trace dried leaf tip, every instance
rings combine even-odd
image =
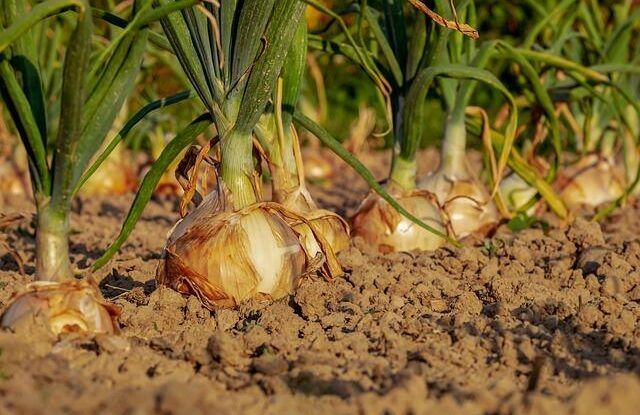
[[[453,21],[445,18],[432,10],[419,0],[408,0],[412,5],[425,14],[437,24],[446,28],[449,29],[455,30],[473,39],[479,39],[479,32],[474,28],[466,24],[459,22],[453,1],[450,1],[452,12],[454,17]]]

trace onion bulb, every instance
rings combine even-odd
[[[119,309],[102,298],[94,281],[90,279],[83,280],[66,280],[62,282],[39,281],[28,284],[24,290],[15,294],[10,301],[10,304],[3,314],[1,320],[1,326],[15,329],[38,320],[43,321],[53,334],[57,335],[68,332],[104,333],[113,334],[119,331],[117,320]]]
[[[161,284],[167,285],[184,294],[195,294],[207,308],[228,307],[253,298],[274,299],[284,297],[293,291],[304,274],[322,269],[327,277],[332,277],[341,272],[333,253],[316,225],[276,203],[257,203],[236,211],[231,208],[232,204],[226,191],[221,188],[219,192],[211,192],[200,205],[177,224],[169,236],[164,253],[164,258],[157,271],[156,280]],[[312,239],[321,252],[314,252],[308,248],[314,244],[301,241],[305,238]],[[305,222],[310,232],[299,232],[295,226]]]
[[[382,253],[417,250],[435,250],[445,243],[444,239],[420,227],[399,213],[376,193],[371,192],[364,200],[352,220],[353,235],[362,237],[366,243],[374,247]],[[415,191],[408,191],[401,194],[392,191],[392,194],[401,206],[414,216],[441,232],[445,233],[444,222],[439,209],[429,192]]]
[[[485,187],[472,178],[466,172],[458,175],[447,175],[441,170],[424,178],[418,187],[434,194],[445,218],[449,224],[450,232],[455,238],[461,238],[476,233],[481,233],[494,226],[500,220],[500,216],[494,203]]]
[[[6,195],[23,196],[30,197],[32,194],[32,190],[28,180],[28,161],[27,154],[22,146],[12,147],[3,152],[0,145],[0,179],[0,193]]]
[[[3,180],[0,180],[0,192],[3,194],[7,194],[14,195],[18,196],[25,195],[25,186],[21,179],[20,175],[11,163],[7,161],[0,161],[0,176]]]
[[[624,175],[611,161],[594,154],[582,158],[577,162],[563,169],[560,173],[556,183],[560,196],[567,206],[574,209],[584,206],[597,206],[614,200],[621,196],[625,189]]]
[[[106,196],[126,194],[135,191],[137,186],[137,176],[132,164],[128,159],[128,155],[122,146],[117,146],[112,153],[89,178],[82,186],[78,192],[82,195],[99,195]]]
[[[309,222],[315,224],[320,234],[326,239],[331,250],[336,254],[347,247],[348,247],[350,230],[349,226],[344,219],[338,215],[330,211],[318,208],[305,186],[303,184],[298,186],[295,192],[289,193],[284,196],[281,203],[287,210],[295,212],[302,216]],[[321,249],[317,242],[317,237],[313,235],[308,224],[302,222],[295,226],[296,231],[302,235],[302,239],[307,245],[307,251],[310,251],[312,256],[315,256]]]

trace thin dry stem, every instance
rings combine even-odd
[[[466,24],[459,22],[456,10],[452,0],[450,0],[450,4],[454,19],[453,21],[448,20],[427,7],[426,5],[419,0],[408,0],[412,5],[425,14],[437,24],[446,28],[455,30],[474,39],[479,39],[479,32],[474,28]]]

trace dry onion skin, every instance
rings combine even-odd
[[[418,187],[434,194],[448,224],[450,234],[455,238],[463,238],[472,234],[484,234],[497,225],[500,220],[500,215],[493,201],[485,187],[467,175],[459,178],[451,178],[441,171],[424,178]]]
[[[3,195],[26,196],[27,194],[25,185],[22,180],[19,172],[17,172],[13,165],[7,161],[0,161],[0,191]]]
[[[556,181],[556,186],[559,190],[560,197],[570,209],[577,209],[583,206],[595,207],[612,201],[621,196],[625,190],[625,182],[624,175],[615,164],[604,158],[592,154],[563,169]]]
[[[120,330],[117,321],[119,310],[115,305],[107,303],[100,295],[96,283],[90,279],[82,280],[68,280],[61,282],[39,281],[28,284],[25,289],[15,294],[10,301],[9,305],[2,315],[1,322],[2,327],[16,329],[43,321],[54,335],[73,332],[117,334]]]
[[[26,151],[21,147],[11,149],[5,154],[2,153],[2,149],[0,144],[0,193],[7,195],[32,197],[32,189],[28,179],[28,161]]]
[[[359,236],[369,245],[383,253],[417,250],[435,250],[446,243],[444,239],[420,227],[399,213],[390,205],[374,192],[370,192],[364,200],[352,220],[352,230],[353,236]],[[445,225],[438,206],[428,192],[416,191],[411,191],[401,195],[395,195],[395,200],[410,213],[425,223],[442,232],[446,232]]]
[[[286,209],[298,213],[308,221],[316,226],[319,233],[323,235],[326,239],[333,253],[338,253],[349,246],[350,240],[350,228],[346,221],[341,217],[333,212],[323,209],[319,209],[303,183],[295,191],[284,196],[282,204]],[[317,238],[313,235],[309,226],[305,223],[301,223],[295,226],[296,230],[307,243],[309,247],[308,251],[312,251],[312,256],[315,256],[321,249],[317,242]]]
[[[319,270],[328,278],[337,277],[342,271],[329,244],[320,232],[317,225],[275,203],[257,203],[235,212],[225,190],[225,197],[220,197],[218,192],[209,193],[202,204],[177,224],[169,237],[156,277],[158,283],[169,286],[181,293],[196,295],[207,308],[231,307],[249,299],[273,300],[286,296],[293,292],[302,276]]]

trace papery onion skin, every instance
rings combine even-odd
[[[465,178],[446,177],[444,173],[438,172],[427,177],[421,181],[419,188],[430,191],[435,195],[444,215],[448,222],[452,236],[456,238],[462,238],[477,233],[481,234],[496,226],[500,219],[500,215],[487,190],[480,184],[465,174]]]
[[[588,206],[595,207],[613,201],[622,195],[625,189],[625,183],[624,174],[611,162],[594,154],[592,154],[567,167],[561,171],[556,183],[561,198],[570,209],[577,209],[582,206]]]
[[[209,308],[228,307],[255,297],[281,298],[291,293],[305,270],[306,256],[297,236],[285,220],[277,214],[260,207],[249,207],[236,212],[227,210],[220,205],[212,207],[217,201],[208,196],[208,201],[201,205],[176,226],[165,247],[165,257],[158,268],[157,279],[158,283],[167,285],[185,294],[195,294]]]
[[[496,207],[485,188],[472,181],[457,181],[449,192],[449,197],[444,206],[444,210],[450,222],[453,234],[457,238],[462,238],[475,233],[483,233],[487,230],[495,226],[500,220],[500,216]]]
[[[352,234],[363,238],[366,243],[374,247],[382,253],[417,250],[435,250],[443,245],[446,241],[442,238],[420,227],[399,213],[390,205],[375,193],[370,192],[361,205],[358,211],[352,219]],[[439,209],[429,196],[421,192],[411,192],[403,196],[395,196],[398,203],[419,219],[445,234],[445,227]]]
[[[97,286],[93,280],[88,279],[80,281],[68,280],[60,282],[40,281],[28,284],[26,288],[13,296],[9,305],[2,315],[1,323],[2,327],[16,328],[24,324],[28,324],[35,319],[43,319],[50,330],[54,335],[70,332],[101,333],[114,334],[119,332],[119,327],[117,321],[119,310],[115,305],[107,303],[100,295]]]
[[[349,246],[350,240],[350,228],[347,222],[338,215],[333,212],[323,209],[317,208],[313,199],[304,186],[300,186],[297,190],[291,193],[284,195],[282,203],[285,208],[298,213],[310,222],[315,223],[319,231],[326,239],[332,250],[336,254]],[[301,241],[308,246],[307,252],[314,257],[321,249],[315,237],[311,234],[307,224],[301,224],[296,226],[297,231],[302,235]]]

